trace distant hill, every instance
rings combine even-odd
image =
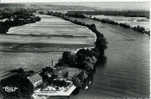
[[[81,6],[89,7],[99,10],[111,10],[109,11],[114,10],[118,11],[127,10],[136,10],[134,11],[138,10],[141,11],[139,10],[144,11],[149,11],[150,9],[150,2],[148,1],[140,2],[134,1],[128,2],[124,1],[126,2],[119,2],[121,1],[115,2],[109,1],[111,2],[61,2],[51,3],[55,5],[59,5],[74,6],[78,6],[76,5]]]
[[[149,10],[148,3],[146,2],[138,2],[140,3],[134,2],[124,2],[126,3],[117,2],[111,3],[113,2],[100,2],[96,3],[92,2],[86,3],[88,2],[78,3],[71,3],[62,2],[58,3],[1,3],[0,6],[0,10],[5,9],[3,8],[8,8],[12,10],[17,8],[26,8],[42,10],[62,11],[78,12],[81,13],[93,15],[101,15],[99,14],[108,15],[125,16],[132,16],[134,17],[141,16],[149,18],[149,14],[150,15],[148,8]]]
[[[17,4],[5,3],[0,3],[0,9],[9,8],[14,8],[12,9],[17,8],[24,8],[25,6],[25,4]]]
[[[53,10],[117,10],[115,11],[130,10],[149,11],[150,9],[150,2],[145,1],[143,2],[53,2],[49,3],[51,2],[45,3],[47,2],[43,3],[19,3],[21,4],[15,3],[6,3],[0,4],[0,8],[8,7],[13,8],[23,7],[30,8],[30,7],[38,9],[39,8]]]
[[[91,7],[88,7],[75,5],[71,6],[73,5],[68,6],[64,5],[57,5],[42,3],[18,3],[20,4],[16,3],[12,3],[14,4],[8,3],[1,3],[0,5],[0,9],[9,8],[13,9],[20,8],[29,8],[38,9],[53,10],[64,10],[62,11],[67,10],[72,10],[77,11],[75,10],[82,11],[92,11],[97,10]]]

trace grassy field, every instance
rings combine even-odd
[[[131,27],[138,26],[144,27],[145,29],[149,31],[149,27],[150,29],[149,24],[149,19],[148,19],[145,17],[129,17],[117,16],[113,16],[99,15],[95,15],[96,18],[101,19],[109,19],[119,23],[124,23],[130,25]]]
[[[42,19],[41,21],[33,24],[28,24],[23,26],[13,27],[6,33],[10,35],[0,35],[0,44],[2,44],[6,47],[8,47],[9,44],[12,45],[12,49],[16,47],[16,49],[19,48],[23,50],[24,47],[25,49],[26,50],[32,48],[34,49],[30,50],[30,51],[34,50],[35,52],[34,47],[36,47],[38,51],[38,47],[42,52],[42,49],[46,51],[58,51],[53,47],[56,47],[59,51],[59,49],[64,48],[72,46],[71,48],[83,46],[93,46],[94,40],[95,42],[95,37],[93,33],[87,28],[82,26],[76,25],[70,22],[63,20],[59,18],[50,16],[43,15],[39,17],[43,18]],[[17,47],[17,44],[20,44],[20,46],[18,45]],[[61,48],[58,49],[58,46],[59,47]],[[22,48],[21,46],[22,43]],[[46,48],[41,48],[44,47]],[[50,47],[52,48],[49,48]],[[51,50],[52,49],[54,50]]]
[[[31,69],[37,71],[41,69],[43,67],[49,65],[54,65],[61,56],[63,51],[68,51],[75,50],[79,48],[87,47],[91,47],[94,46],[95,37],[93,33],[88,29],[86,27],[80,26],[56,17],[48,16],[42,15],[44,16],[39,16],[43,19],[42,20],[36,23],[29,24],[12,28],[9,30],[7,35],[0,35],[0,58],[1,56],[0,63],[1,66],[0,71],[0,76],[4,76],[8,70],[10,70],[16,68],[22,67],[26,69]]]
[[[6,33],[11,34],[21,34],[19,35],[23,34],[44,35],[60,35],[64,36],[64,35],[66,36],[68,36],[66,35],[75,37],[79,36],[77,37],[84,36],[91,37],[93,34],[89,29],[79,25],[76,25],[70,22],[60,19],[56,17],[44,15],[39,15],[42,19],[41,21],[34,24],[28,24],[23,26],[15,27],[12,28]]]

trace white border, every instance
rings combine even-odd
[[[151,0],[0,0],[1,3],[26,3],[39,2],[148,2]]]

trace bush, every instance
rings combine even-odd
[[[37,21],[40,21],[40,17],[38,17],[34,15],[33,16],[33,11],[31,10],[25,9],[21,9],[14,11],[9,10],[11,9],[4,9],[3,13],[2,11],[1,13],[2,13],[1,17],[3,18],[7,18],[8,19],[4,22],[0,22],[0,33],[6,34],[6,33],[10,27],[24,25],[24,24],[33,23]]]
[[[19,70],[17,71],[13,71],[14,73],[13,75],[2,80],[1,79],[0,86],[0,91],[3,95],[5,97],[17,97],[17,99],[23,97],[30,97],[32,95],[33,91],[33,86],[31,82],[27,79],[27,76],[25,72],[21,70],[21,71]],[[11,88],[15,88],[17,89],[11,92],[9,92],[8,87],[9,89]]]
[[[78,13],[66,13],[65,15],[70,17],[81,18],[86,18],[84,14]]]
[[[76,56],[70,52],[68,51],[65,52],[64,51],[62,57],[56,65],[57,66],[67,66],[74,67],[76,64]]]

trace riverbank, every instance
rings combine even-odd
[[[107,15],[118,16],[133,17],[145,17],[149,19],[149,15],[150,17],[149,12],[150,11],[140,10],[126,10],[128,9],[121,10],[117,9],[116,11],[115,9],[109,10],[105,10],[99,9],[101,10],[89,11],[69,11],[66,13],[72,14],[76,14],[74,13],[79,14],[93,15],[91,16],[96,15]]]
[[[150,29],[147,28],[143,26],[137,25],[131,25],[131,23],[121,22],[119,22],[115,20],[107,18],[96,18],[94,13],[94,16],[92,13],[92,15],[88,12],[87,14],[87,10],[85,13],[85,11],[81,11],[81,14],[80,11],[69,11],[63,15],[60,15],[60,13],[55,13],[54,15],[59,16],[74,23],[83,25],[88,26],[88,23],[87,25],[83,23],[79,22],[76,21],[78,20],[72,20],[73,17],[73,19],[76,18],[74,19],[79,18],[83,18],[81,19],[87,18],[97,21],[104,23],[106,23],[114,25],[118,25],[125,28],[129,29],[145,34],[150,35]],[[145,20],[143,19],[139,19],[139,21]],[[53,15],[53,13],[54,12],[51,12],[49,13]],[[134,18],[134,16],[131,16],[131,18]],[[114,12],[113,10],[113,13],[117,12],[116,11]],[[105,14],[101,13],[104,15],[107,15]],[[111,14],[109,13],[109,15],[113,15]],[[143,16],[139,16],[140,18]],[[137,18],[136,15],[135,18]],[[144,18],[146,18],[145,15]],[[112,13],[112,11],[110,12]],[[146,20],[148,20],[147,18]]]
[[[86,92],[82,92],[77,95],[72,97],[74,99],[91,99],[91,97],[96,97],[94,98],[99,99],[100,97],[111,98],[125,98],[123,97],[129,98],[133,98],[137,97],[144,98],[148,98],[149,96],[149,44],[149,37],[141,34],[139,32],[128,29],[118,26],[109,24],[101,23],[100,22],[89,19],[84,19],[74,18],[76,19],[82,23],[86,22],[88,24],[95,24],[96,26],[98,31],[104,31],[102,32],[107,39],[109,44],[105,54],[107,58],[106,64],[105,64],[103,68],[102,64],[97,64],[96,75],[95,73],[94,80],[94,85],[90,90]]]
[[[82,24],[80,25],[86,26],[92,31],[95,33],[97,38],[96,37],[95,46],[94,48],[82,48],[78,50],[73,54],[72,51],[67,51],[63,52],[62,56],[58,62],[54,65],[56,69],[58,69],[62,68],[61,71],[63,71],[65,67],[66,68],[70,70],[67,70],[67,74],[71,74],[68,72],[70,72],[76,68],[79,72],[79,70],[83,72],[82,73],[78,73],[78,75],[75,74],[78,72],[75,72],[73,73],[71,78],[70,79],[74,84],[76,87],[76,92],[73,92],[77,94],[80,89],[88,89],[90,84],[92,84],[94,71],[95,71],[95,65],[97,61],[102,61],[102,59],[104,56],[104,51],[106,48],[106,43],[105,39],[102,34],[98,31],[97,30],[94,24],[86,25],[87,24]],[[45,72],[41,75],[44,82],[43,84],[45,85],[46,82],[50,82],[50,77],[49,76],[52,72],[48,70],[52,68],[50,67],[48,68],[43,68],[42,70],[46,69],[46,71],[42,71],[40,72]],[[2,88],[5,87],[5,82],[7,82],[7,77],[6,80],[2,80],[1,84]],[[17,80],[15,84],[15,85],[18,89],[23,90],[21,86],[17,84],[18,82]],[[64,74],[60,73],[58,75],[59,78],[60,76],[64,78]],[[2,90],[2,94],[3,93],[9,94],[6,90]],[[72,75],[67,75],[67,79],[69,77]],[[17,91],[16,93],[19,93],[21,92]],[[70,19],[70,21],[74,23],[74,21],[71,21]],[[21,76],[22,72],[21,71],[21,74],[19,73]],[[15,94],[15,96],[17,95],[18,98],[18,96],[17,94]],[[81,24],[75,23],[79,25]],[[28,92],[31,92],[31,90],[29,89],[30,91]],[[48,73],[48,74],[45,73],[49,72]],[[25,77],[26,75],[22,77]],[[24,83],[25,85],[27,84],[25,83]],[[48,77],[46,77],[47,75]],[[21,77],[20,79],[22,79]],[[66,80],[66,77],[65,78]],[[13,78],[12,79],[13,81]],[[7,98],[7,95],[6,96]],[[20,94],[19,96],[20,97]]]
[[[82,48],[73,53],[72,51],[68,51],[63,53],[62,56],[58,62],[55,66],[57,68],[62,68],[61,71],[65,68],[76,68],[82,70],[83,73],[81,75],[81,73],[76,76],[72,76],[76,74],[74,71],[71,77],[71,78],[74,77],[72,80],[76,87],[76,91],[75,89],[74,94],[78,94],[81,88],[82,89],[88,90],[88,89],[93,82],[93,78],[95,71],[95,64],[99,63],[104,64],[105,59],[104,52],[107,47],[107,43],[105,38],[104,37],[102,33],[97,30],[95,24],[91,24],[83,23],[83,22],[78,20],[74,20],[68,16],[61,13],[53,12],[48,13],[48,15],[51,15],[59,17],[78,25],[86,26],[88,28],[96,35],[96,39],[94,48]],[[70,72],[70,71],[71,70],[67,71]]]
[[[136,26],[131,26],[130,24],[124,23],[120,23],[110,19],[101,19],[91,16],[93,17],[87,17],[93,20],[98,21],[104,23],[113,24],[114,25],[118,25],[125,28],[131,29],[138,32],[145,34],[150,35],[150,31],[145,29],[145,28],[138,25]]]
[[[108,24],[103,23],[96,21],[88,19],[78,19],[84,22],[88,22],[90,24],[96,24],[97,29],[103,33],[108,42],[108,47],[105,52],[106,58],[107,56],[106,64],[104,65],[101,64],[97,64],[96,68],[96,72],[94,76],[94,85],[87,91],[81,92],[76,96],[72,96],[72,99],[91,99],[92,97],[96,99],[105,98],[109,99],[118,98],[147,98],[149,97],[149,45],[149,37],[135,31],[123,28],[119,26]]]
[[[106,47],[107,42],[106,41],[102,33],[98,31],[95,25],[96,24],[88,24],[82,21],[78,20],[77,21],[75,17],[75,20],[74,17],[73,19],[71,15],[70,17],[70,15],[57,12],[49,12],[45,14],[49,15],[56,16],[64,19],[65,20],[72,22],[72,23],[80,25],[85,26],[89,29],[94,33],[95,33],[95,34],[97,38],[96,37],[96,42],[95,43],[100,39],[102,39],[102,42],[101,40],[99,41],[104,43],[101,47],[105,49]]]
[[[100,60],[97,61],[101,61],[104,60],[104,52],[107,47],[107,42],[105,38],[101,32],[97,30],[96,26],[94,25],[96,24],[89,24],[85,22],[84,22],[72,17],[73,16],[69,16],[67,13],[63,14],[65,13],[55,12],[51,11],[51,12],[48,11],[47,13],[43,13],[43,14],[50,15],[62,18],[62,19],[72,22],[72,23],[84,26],[91,30],[96,36],[96,40],[94,44],[95,44],[94,50],[96,55],[96,58]]]

